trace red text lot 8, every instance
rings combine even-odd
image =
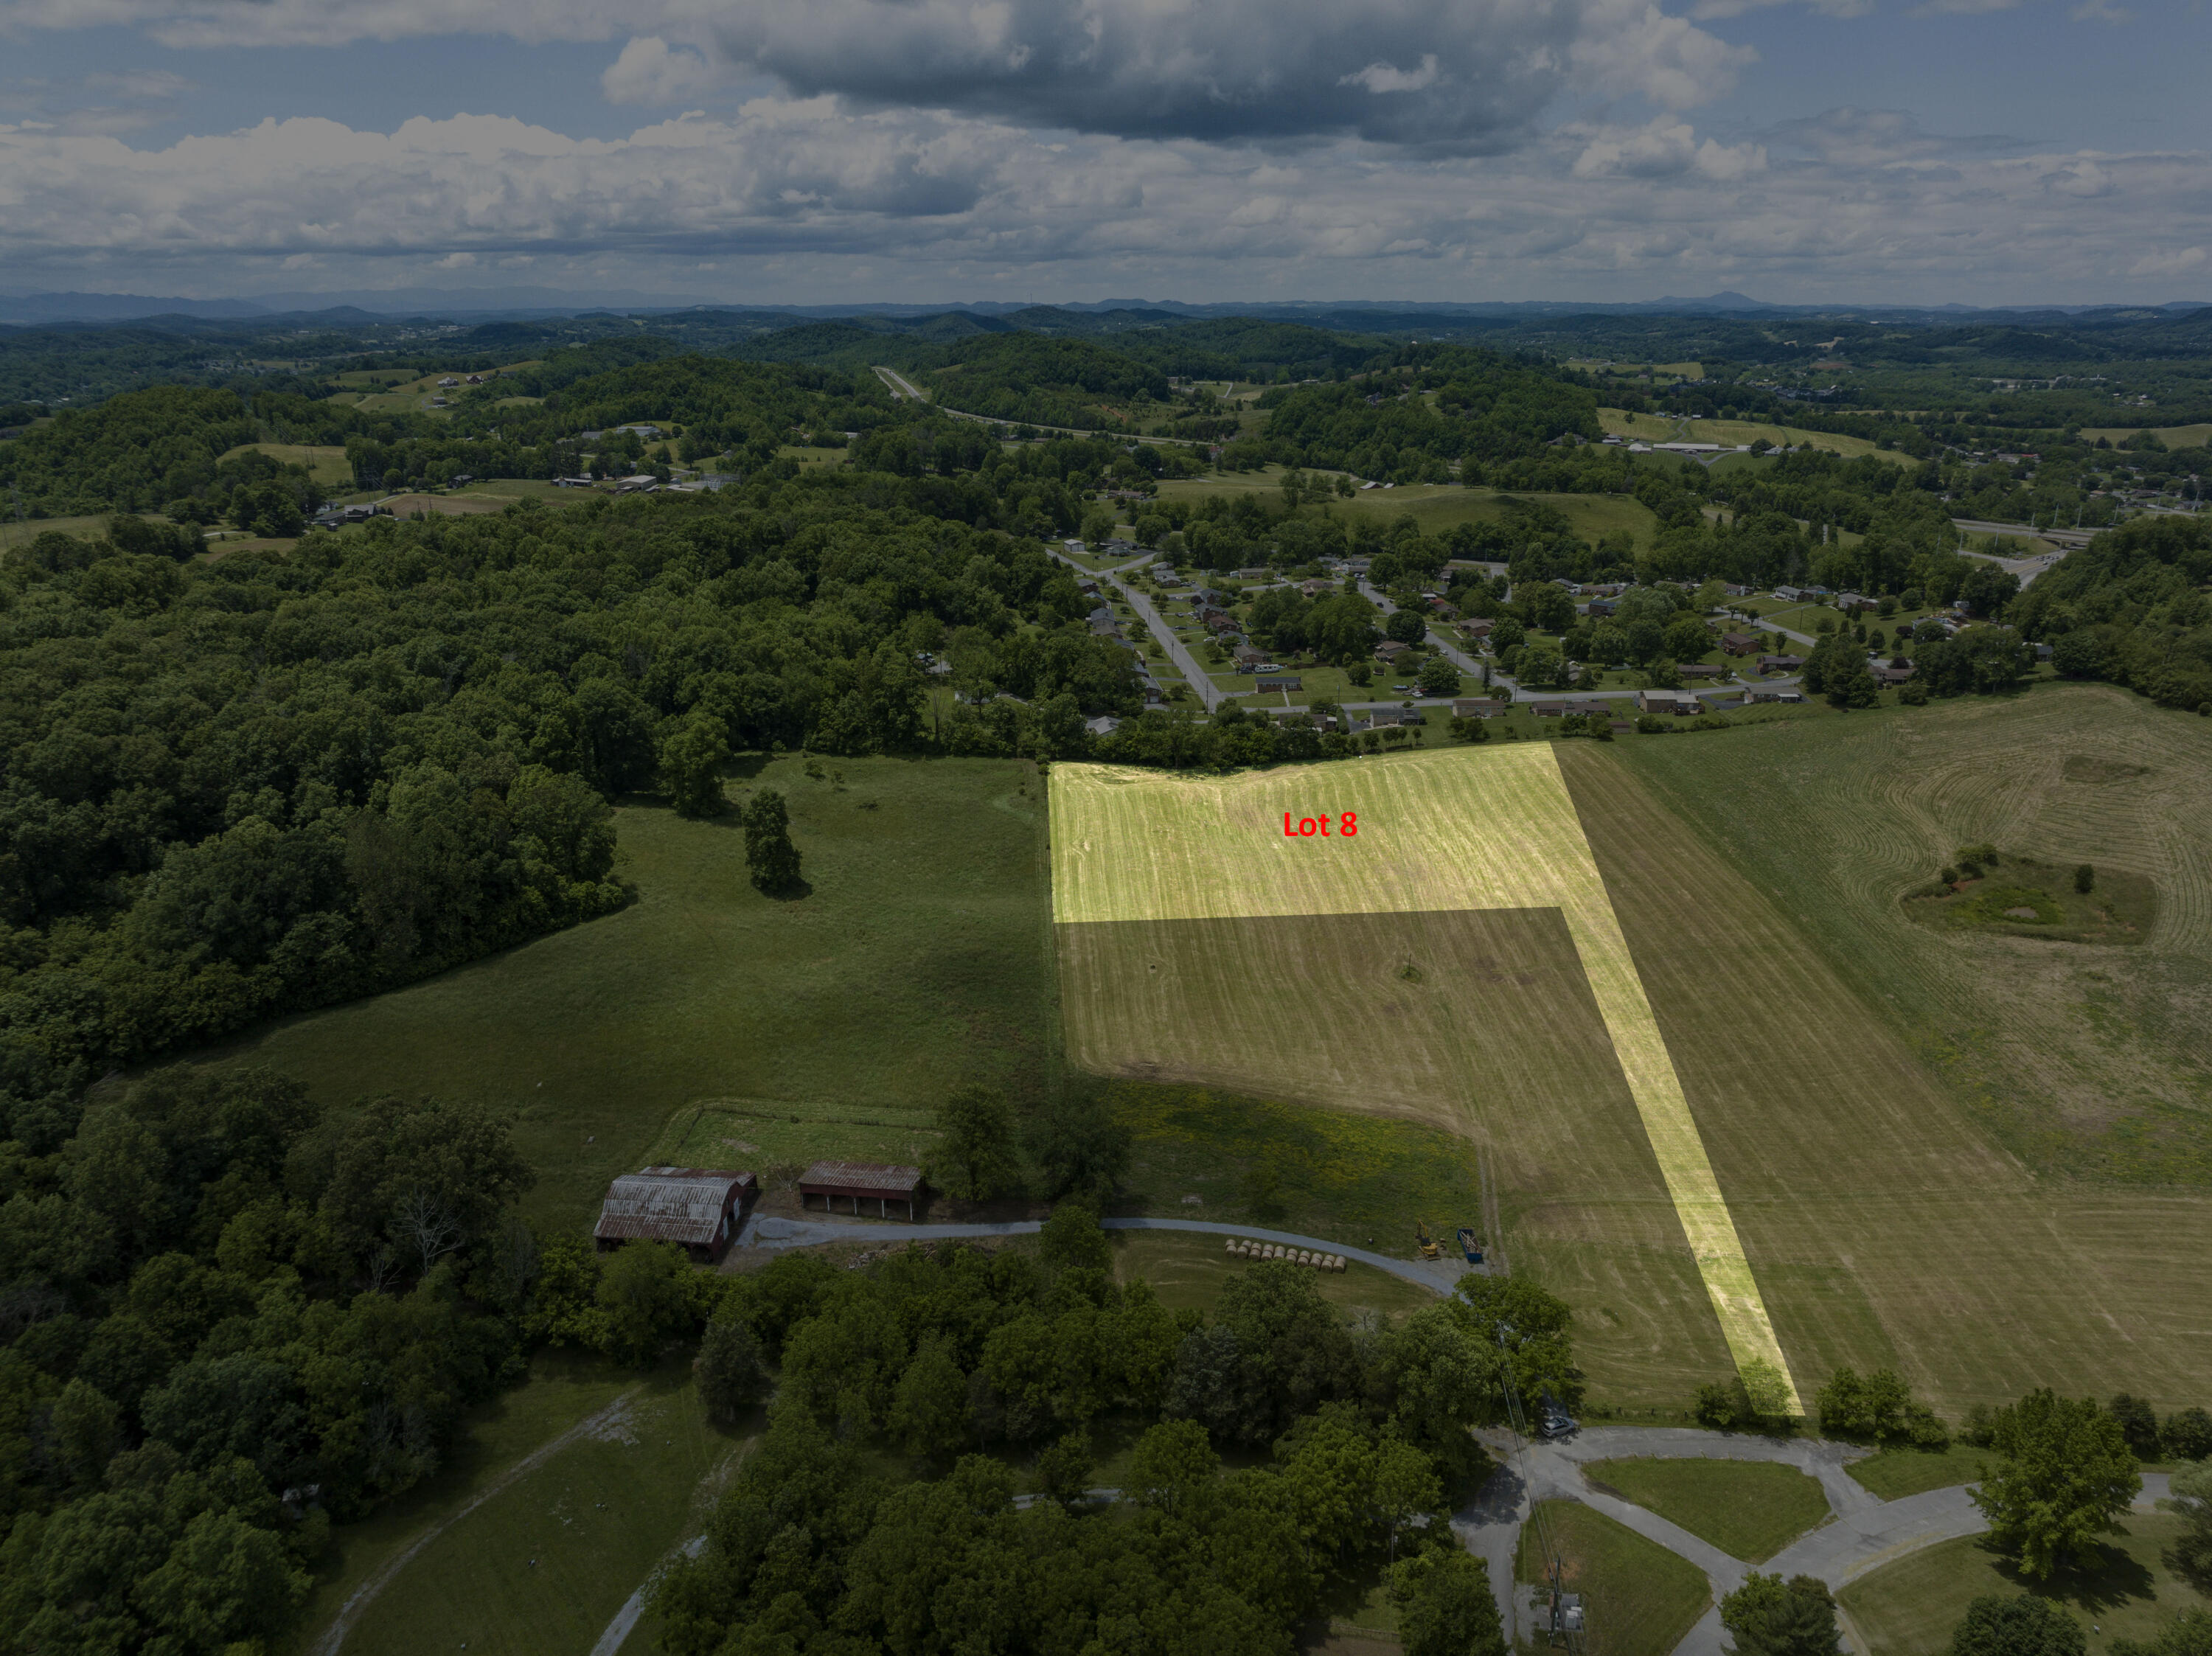
[[[1354,838],[1358,831],[1357,813],[1348,811],[1335,818],[1326,813],[1316,817],[1294,818],[1287,810],[1284,815],[1284,836],[1287,838]],[[1334,821],[1338,824],[1337,834],[1332,837],[1330,823]]]

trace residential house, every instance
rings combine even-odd
[[[1890,687],[1902,684],[1912,677],[1915,670],[1913,664],[1907,658],[1899,657],[1889,659],[1887,663],[1879,663],[1870,665],[1869,670],[1878,685]]]
[[[1804,658],[1792,654],[1762,654],[1758,658],[1757,667],[1761,674],[1793,673],[1802,669],[1804,664]]]
[[[1751,654],[1760,649],[1765,640],[1763,635],[1741,632],[1730,632],[1722,634],[1720,645],[1724,652],[1731,656],[1743,656]]]
[[[1374,654],[1386,664],[1394,660],[1408,648],[1407,645],[1397,640],[1387,639],[1377,643],[1375,647]]]
[[[1259,691],[1294,691],[1303,689],[1302,678],[1295,675],[1276,676],[1262,675],[1255,679],[1255,689]]]
[[[1686,691],[1656,689],[1645,689],[1637,692],[1636,703],[1639,712],[1645,713],[1671,713],[1680,717],[1702,713],[1705,709],[1695,695]]]
[[[1719,664],[1702,663],[1687,663],[1680,664],[1677,670],[1684,679],[1717,679],[1725,677],[1729,670]]]

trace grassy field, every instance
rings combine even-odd
[[[1140,1277],[1152,1285],[1163,1304],[1171,1309],[1188,1307],[1212,1310],[1228,1281],[1252,1268],[1252,1262],[1226,1254],[1223,1238],[1206,1234],[1122,1231],[1113,1233],[1115,1277],[1125,1283]],[[1370,1265],[1352,1260],[1344,1273],[1317,1273],[1315,1279],[1323,1300],[1348,1312],[1370,1311],[1393,1317],[1437,1301],[1434,1293]]]
[[[1293,769],[1201,780],[1090,766],[1057,767],[1052,793],[1054,894],[1072,1059],[1105,1074],[1250,1091],[1416,1119],[1473,1137],[1492,1161],[1508,1246],[1547,1277],[1557,1263],[1548,1247],[1625,1228],[1636,1241],[1604,1280],[1559,1284],[1594,1318],[1583,1348],[1605,1401],[1629,1404],[1681,1396],[1695,1368],[1725,1368],[1681,1290],[1701,1278],[1736,1362],[1785,1367],[1553,756],[1553,743],[1492,743],[1310,771]],[[1338,817],[1337,837],[1285,838],[1281,822],[1322,810]],[[1358,834],[1340,835],[1345,811],[1358,817]]]
[[[1604,432],[1648,442],[1676,441],[1709,442],[1728,446],[1744,446],[1762,438],[1776,446],[1810,445],[1850,459],[1871,452],[1901,464],[1912,464],[1907,456],[1880,449],[1869,440],[1765,422],[1718,419],[1671,419],[1664,416],[1601,408],[1597,411],[1601,428]]]
[[[2176,427],[2150,428],[2138,426],[2083,428],[2081,434],[2084,440],[2092,442],[2103,439],[2118,446],[2139,432],[2148,429],[2162,440],[2169,450],[2202,446],[2212,442],[2212,422]]]
[[[2212,1600],[2168,1570],[2160,1556],[2175,1541],[2183,1526],[2178,1518],[2137,1515],[2126,1520],[2127,1535],[2107,1541],[2095,1565],[2031,1590],[1980,1538],[1953,1540],[1917,1553],[1850,1583],[1837,1596],[1877,1656],[1940,1656],[1949,1650],[1953,1630],[1973,1598],[1991,1594],[2008,1598],[2027,1589],[2069,1610],[2080,1623],[2088,1653],[2101,1656],[2117,1639],[2147,1641],[2187,1608],[2212,1608]]]
[[[536,1656],[549,1651],[586,1651],[660,1560],[705,1527],[713,1494],[741,1451],[739,1441],[707,1424],[685,1368],[679,1366],[626,1392],[620,1405],[478,1505],[449,1507],[450,1521],[410,1558],[356,1620],[343,1647],[346,1656],[412,1656],[424,1650],[466,1648],[498,1656]]]
[[[1583,1469],[1589,1478],[1747,1562],[1761,1563],[1829,1518],[1830,1508],[1819,1482],[1795,1468],[1778,1464],[1714,1459],[1637,1458],[1588,1463]]]
[[[1410,514],[1425,534],[1438,535],[1457,524],[1501,521],[1511,516],[1510,502],[1522,500],[1555,509],[1567,517],[1577,534],[1593,541],[1616,531],[1628,532],[1639,549],[1651,545],[1657,522],[1649,509],[1631,496],[1609,494],[1534,494],[1521,496],[1485,488],[1464,488],[1452,484],[1425,484],[1363,491],[1348,500],[1336,499],[1328,505],[1332,514],[1348,522],[1370,517],[1389,523]],[[1259,472],[1221,474],[1200,479],[1170,481],[1159,485],[1162,499],[1263,492],[1272,506],[1279,506],[1280,466],[1271,464]]]
[[[2086,895],[2075,889],[2075,870],[2024,856],[2005,855],[1998,866],[1955,889],[1936,886],[1930,895],[1905,898],[1905,913],[1917,923],[2008,936],[2085,943],[2125,945],[2146,942],[2155,925],[2155,887],[2148,875],[2109,870]]]
[[[573,1225],[588,1218],[613,1174],[641,1165],[675,1119],[731,1097],[791,1101],[787,1113],[831,1102],[866,1116],[914,1117],[966,1081],[999,1083],[1024,1100],[1051,1083],[1058,1066],[1039,780],[1023,761],[834,761],[845,782],[806,778],[797,760],[776,761],[728,790],[769,783],[785,792],[811,895],[775,902],[751,890],[733,817],[690,822],[653,804],[620,809],[617,870],[640,894],[627,910],[374,999],[292,1020],[228,1049],[216,1061],[267,1063],[301,1078],[326,1103],[385,1092],[471,1096],[518,1113],[518,1141],[541,1175],[525,1207],[534,1219]],[[807,1159],[804,1137],[779,1143],[782,1155]]]
[[[404,493],[380,497],[378,502],[398,518],[405,519],[419,513],[427,515],[471,515],[503,510],[514,496],[486,493],[471,493],[458,494],[435,494],[426,493]]]
[[[1893,1501],[1942,1488],[1979,1482],[1990,1460],[1990,1452],[1958,1443],[1940,1454],[1904,1448],[1887,1451],[1850,1463],[1845,1470],[1856,1481],[1882,1500]]]
[[[2054,686],[2021,696],[1761,725],[1717,738],[1561,748],[1577,806],[1794,1371],[1815,1384],[1838,1364],[1898,1366],[1919,1393],[1950,1412],[2047,1384],[2078,1394],[2133,1389],[2171,1409],[2199,1398],[2212,1265],[2212,827],[2200,806],[2212,777],[2212,728],[2106,688]],[[1987,840],[2144,875],[2158,887],[2160,917],[2147,942],[2126,949],[2094,949],[1912,925],[1898,901],[1960,845]]]
[[[1544,1540],[1564,1562],[1563,1580],[1565,1589],[1583,1594],[1589,1656],[1668,1656],[1711,1604],[1708,1580],[1695,1565],[1578,1501],[1549,1501],[1538,1503],[1522,1532],[1516,1578],[1531,1586],[1548,1579]]]
[[[42,533],[55,532],[83,538],[104,537],[112,514],[104,513],[100,514],[0,521],[0,549],[27,544]],[[149,521],[166,525],[171,520],[158,514],[140,514]]]
[[[585,1649],[667,1547],[683,1539],[700,1482],[726,1458],[733,1444],[704,1428],[684,1367],[641,1374],[586,1354],[541,1351],[527,1382],[479,1410],[439,1472],[362,1522],[337,1527],[295,1634],[277,1650],[303,1656],[321,1641],[342,1608],[373,1583],[371,1594],[356,1604],[346,1656],[454,1648],[465,1637],[474,1650]]]
[[[218,458],[220,462],[255,449],[285,464],[299,464],[307,467],[313,481],[327,488],[352,488],[353,474],[343,446],[314,446],[267,442],[240,446]]]
[[[1132,1133],[1134,1155],[1119,1210],[1243,1223],[1322,1237],[1402,1258],[1414,1258],[1416,1220],[1446,1235],[1462,1224],[1486,1232],[1476,1160],[1465,1137],[1433,1125],[1343,1110],[1262,1101],[1232,1094],[1166,1083],[1125,1081],[1109,1084],[1105,1096],[1115,1115]]]

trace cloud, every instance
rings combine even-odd
[[[665,105],[687,101],[714,86],[719,76],[702,54],[693,49],[672,49],[657,35],[630,39],[616,61],[601,74],[602,90],[610,101],[620,105]]]
[[[2111,0],[2083,0],[2070,10],[2069,16],[2075,21],[2095,21],[2114,26],[2123,25],[2130,21],[2134,15],[2131,11],[2111,3]]]
[[[1662,117],[1640,129],[1604,131],[1590,137],[1572,164],[1572,176],[1583,179],[1607,178],[1667,179],[1692,173],[1716,182],[1734,182],[1767,167],[1766,150],[1757,144],[1723,146],[1710,137],[1700,143],[1690,124]]]
[[[1848,19],[1868,15],[1874,9],[1871,0],[1697,0],[1689,15],[1698,20],[1724,19],[1781,4],[1803,3],[1808,10],[1830,18]]]
[[[1340,77],[1339,85],[1363,85],[1370,93],[1378,94],[1423,91],[1436,84],[1439,77],[1438,60],[1435,52],[1425,53],[1417,70],[1408,72],[1381,62],[1371,64],[1358,72]]]
[[[1419,156],[1352,139],[1297,148],[1087,136],[1045,141],[1012,124],[940,112],[854,112],[834,99],[757,98],[724,116],[684,115],[603,140],[488,115],[408,122],[389,134],[301,118],[138,150],[112,136],[0,129],[12,278],[64,287],[231,292],[312,282],[330,288],[493,281],[526,260],[533,282],[659,285],[711,261],[734,295],[798,300],[967,292],[1358,294],[1411,297],[1707,291],[1725,286],[1805,297],[2002,300],[2172,297],[2166,285],[2204,270],[2203,225],[2212,219],[2212,156],[2196,153],[1988,154],[1846,110],[1809,119],[1834,155],[1711,136],[1680,117],[1561,129],[1505,157]]]
[[[620,10],[581,0],[0,0],[0,30],[136,25],[168,45],[323,45],[460,32],[538,40],[630,39],[605,76],[609,97],[650,104],[696,97],[711,70],[730,86],[771,76],[796,97],[832,94],[878,106],[934,109],[1023,124],[1126,136],[1268,142],[1350,137],[1447,151],[1495,154],[1525,141],[1558,95],[1636,96],[1678,112],[1723,94],[1755,57],[1645,0],[641,0]]]
[[[2000,135],[1948,135],[1929,133],[1907,112],[1842,106],[1766,128],[1758,135],[1773,147],[1802,151],[1839,167],[1874,167],[1906,161],[2000,153],[2026,148],[2022,141]]]

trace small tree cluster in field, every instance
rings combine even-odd
[[[1913,1399],[1903,1380],[1892,1369],[1878,1368],[1863,1379],[1849,1367],[1838,1368],[1817,1394],[1815,1405],[1823,1435],[1886,1446],[1905,1445],[1934,1453],[1948,1447],[1949,1432],[1929,1407]]]
[[[739,813],[744,837],[746,858],[752,883],[766,895],[793,895],[803,889],[799,854],[790,838],[788,808],[781,792],[765,787],[748,799]]]
[[[1788,1387],[1779,1370],[1765,1360],[1753,1358],[1725,1380],[1698,1387],[1692,1412],[1698,1423],[1717,1430],[1772,1431],[1787,1429]]]
[[[937,1108],[933,1116],[941,1137],[926,1170],[933,1185],[963,1200],[980,1201],[1030,1192],[1054,1200],[1074,1194],[1099,1201],[1113,1194],[1127,1168],[1131,1137],[1126,1125],[1116,1121],[1100,1091],[1072,1084],[1039,1109],[1026,1123],[1020,1121],[1006,1094],[988,1086],[971,1085],[954,1090]]]

